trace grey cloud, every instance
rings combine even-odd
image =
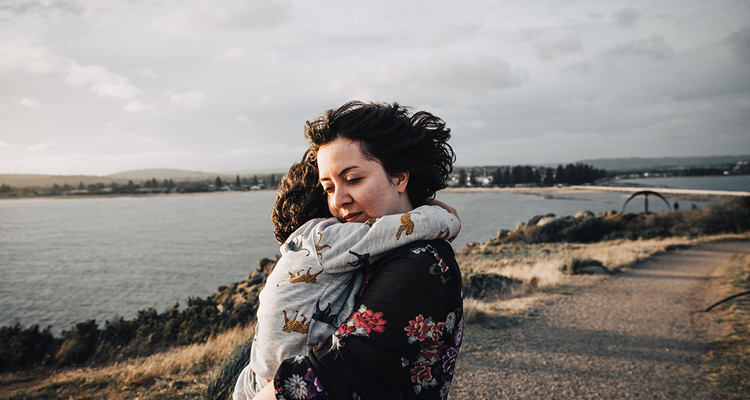
[[[46,1],[30,0],[19,0],[11,4],[0,4],[0,17],[5,16],[15,16],[36,15],[44,17],[77,16],[88,16],[99,11],[104,11],[121,8],[133,2],[120,0],[100,1],[74,0],[50,0]]]
[[[525,79],[524,75],[513,69],[506,61],[488,57],[480,57],[472,62],[461,59],[445,63],[437,68],[429,68],[421,72],[424,78],[423,82],[433,86],[439,86],[467,90],[471,92],[484,92],[490,90],[501,90],[520,85]]]
[[[0,4],[0,15],[40,15],[44,16],[53,15],[79,14],[83,11],[83,7],[76,1],[62,1],[64,0],[42,2],[42,1],[22,1],[16,1],[11,4]]]
[[[656,61],[660,62],[671,58],[674,53],[674,48],[661,36],[653,35],[648,38],[634,41],[617,45],[596,55],[585,61],[572,64],[564,68],[562,71],[582,73],[586,74],[591,73],[619,73],[623,71],[621,67],[626,66],[630,69],[637,68],[642,65],[650,65],[647,63]]]
[[[546,60],[552,60],[558,57],[571,55],[579,52],[583,50],[583,44],[579,35],[571,34],[558,39],[546,41],[540,41],[535,44],[535,50],[540,58]]]
[[[613,18],[618,26],[625,28],[630,28],[636,25],[638,21],[640,16],[639,12],[635,9],[631,8],[626,8],[617,11],[613,13]]]
[[[68,60],[63,72],[65,83],[74,86],[81,86],[88,87],[90,92],[100,96],[120,98],[132,98],[143,92],[140,88],[136,87],[130,83],[129,79],[123,76],[112,72],[100,65],[92,65],[84,66],[79,64],[73,60]]]
[[[443,59],[437,57],[421,62],[405,62],[399,63],[393,67],[386,67],[388,71],[381,71],[380,77],[374,86],[384,85],[392,90],[401,90],[405,89],[430,96],[441,95],[477,95],[482,96],[494,91],[502,90],[521,85],[526,79],[525,73],[513,67],[503,60],[494,57],[484,56],[455,56]]]
[[[435,55],[424,58],[414,55],[382,64],[376,73],[368,75],[357,74],[339,78],[328,84],[328,92],[348,98],[381,99],[410,98],[412,105],[415,101],[428,102],[435,101],[439,102],[446,97],[468,100],[521,85],[527,80],[525,72],[513,67],[503,60],[494,57],[470,55],[459,55],[453,54],[449,57]]]
[[[61,61],[57,55],[37,40],[29,39],[17,39],[4,42],[0,42],[0,71],[20,71],[38,74],[43,74],[56,72],[59,69]]]
[[[443,44],[458,40],[465,39],[477,33],[480,28],[480,24],[465,24],[461,25],[453,23],[444,23],[439,29],[433,40]]]
[[[180,36],[214,36],[232,32],[262,30],[276,27],[285,21],[290,17],[290,5],[286,2],[264,0],[252,1],[230,0],[219,3],[207,0],[197,0],[191,3],[191,7],[179,7],[178,10],[189,9],[190,13],[184,14],[178,12],[166,17],[156,18],[153,22],[154,26],[171,35]]]
[[[527,28],[525,28],[520,30],[519,36],[521,41],[523,42],[530,41],[536,39],[539,35],[539,34],[538,30]]]
[[[618,45],[607,51],[603,54],[606,58],[639,57],[652,58],[659,60],[664,60],[672,56],[674,49],[663,37],[657,35],[653,35],[648,38]]]
[[[750,25],[748,25],[736,32],[732,32],[728,40],[729,44],[736,55],[746,61],[750,61]]]

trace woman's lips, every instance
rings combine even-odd
[[[344,218],[346,222],[356,222],[356,221],[362,213],[360,212],[357,213],[347,214]]]

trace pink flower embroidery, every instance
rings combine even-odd
[[[372,310],[366,309],[363,311],[361,307],[359,311],[353,314],[352,318],[356,329],[363,328],[367,331],[368,335],[372,331],[382,333],[385,329],[383,325],[388,321],[382,319],[383,313],[379,312],[375,313]]]
[[[430,331],[428,333],[429,338],[433,341],[439,341],[441,338],[445,327],[445,323],[441,322],[437,323],[437,324],[430,327]]]
[[[381,333],[384,332],[387,320],[383,319],[383,313],[379,312],[374,312],[368,309],[365,305],[361,305],[358,311],[354,313],[348,318],[346,322],[339,327],[334,334],[336,337],[341,338],[351,335],[362,336],[368,336],[373,331]]]
[[[420,356],[431,362],[436,358],[440,358],[439,349],[443,344],[443,342],[438,342],[429,341],[421,343],[421,347]]]
[[[426,337],[432,326],[434,326],[434,322],[431,317],[426,320],[421,313],[413,320],[409,321],[409,325],[403,329],[408,332],[407,333],[409,343],[413,343],[417,341],[423,341]]]
[[[432,380],[432,375],[429,367],[430,365],[429,361],[425,360],[424,361],[418,360],[414,362],[414,367],[410,368],[412,382],[421,385],[423,381],[428,381]]]

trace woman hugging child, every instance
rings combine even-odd
[[[238,378],[233,396],[235,400],[251,399],[267,384],[272,381],[281,362],[288,358],[305,355],[318,343],[326,340],[352,314],[357,294],[364,280],[363,268],[388,255],[389,251],[418,240],[441,239],[452,240],[460,231],[460,223],[453,209],[437,200],[406,213],[371,218],[364,222],[342,222],[331,216],[323,189],[320,184],[317,166],[307,152],[299,164],[294,164],[282,179],[272,217],[275,225],[275,235],[281,244],[281,256],[259,296],[260,301],[250,361]]]

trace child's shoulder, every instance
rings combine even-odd
[[[324,230],[329,227],[335,225],[344,224],[337,219],[332,217],[330,218],[314,218],[308,221],[301,226],[288,237],[287,242],[295,240],[296,237],[303,236],[313,234],[315,232]]]

